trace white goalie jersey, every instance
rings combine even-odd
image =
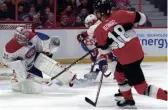
[[[14,38],[9,41],[6,45],[4,49],[3,58],[2,60],[4,64],[9,65],[9,63],[10,63],[17,60],[21,60],[23,65],[24,65],[26,70],[28,70],[34,65],[34,61],[37,54],[38,53],[43,52],[47,52],[51,53],[55,52],[58,48],[53,46],[51,46],[55,44],[51,44],[51,40],[55,38],[53,38],[49,39],[51,38],[44,36],[46,37],[39,36],[32,32],[29,32],[28,41],[28,45],[26,46],[24,46],[18,43]]]
[[[17,37],[15,33],[13,38],[5,45],[4,49],[2,62],[14,71],[14,77],[11,78],[11,83],[13,92],[14,91],[20,91],[24,93],[38,93],[42,91],[41,88],[41,83],[43,82],[38,83],[32,78],[36,77],[43,77],[42,72],[34,67],[34,64],[37,57],[39,53],[43,52],[44,53],[48,53],[52,55],[55,51],[56,52],[60,45],[60,42],[59,37],[54,37],[50,38],[50,37],[44,34],[40,33],[35,33],[28,31],[24,31],[23,33],[23,28],[19,27],[18,27],[15,32],[16,33],[17,33],[19,29],[19,32]],[[25,39],[26,43],[24,43],[24,45],[19,41],[24,41]],[[24,36],[24,32],[26,32],[26,37]],[[31,89],[33,88],[39,88],[37,89]]]

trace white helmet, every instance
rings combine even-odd
[[[85,25],[87,28],[91,26],[91,25],[95,25],[93,24],[98,20],[96,16],[93,14],[88,15],[85,19]]]
[[[22,27],[17,27],[14,32],[14,39],[19,43],[25,45],[29,42],[28,41],[29,32]]]

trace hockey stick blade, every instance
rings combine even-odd
[[[105,76],[103,77],[107,77],[106,78],[110,76],[112,72],[110,72],[110,73],[106,75],[107,74],[102,74]]]
[[[96,103],[95,103],[91,100],[89,98],[85,97],[85,101],[90,104],[94,106],[95,107],[96,107]]]

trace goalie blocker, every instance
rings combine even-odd
[[[56,61],[50,58],[42,53],[40,53],[35,62],[34,66],[38,69],[51,77],[52,77],[56,75],[64,69],[65,67]],[[66,71],[55,79],[58,81],[59,81],[62,85],[69,84],[69,83],[73,78],[75,74],[73,71],[69,70]]]

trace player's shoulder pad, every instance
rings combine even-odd
[[[114,12],[115,15],[122,16],[126,16],[128,14],[135,14],[135,12],[126,10],[116,10],[118,11]],[[112,15],[113,15],[113,14],[112,13]]]
[[[42,40],[47,40],[51,38],[47,35],[43,33],[37,32],[36,31],[36,35]]]
[[[20,49],[20,48],[24,46],[20,44],[16,41],[17,40],[12,39],[6,44],[5,48],[6,52],[11,53],[13,53]]]
[[[94,25],[90,26],[90,27],[87,31],[88,35],[93,35],[93,34],[95,30],[99,25],[100,24],[102,23],[99,19]]]

